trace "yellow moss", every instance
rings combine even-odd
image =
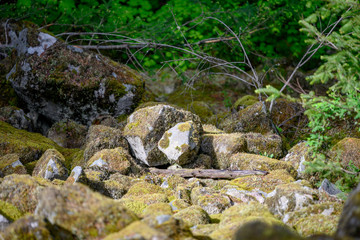
[[[20,218],[24,215],[18,208],[11,204],[7,202],[0,200],[0,214],[7,218],[8,220],[13,221],[14,221]]]
[[[246,95],[242,97],[235,102],[233,106],[236,109],[238,109],[238,107],[243,106],[245,107],[250,106],[257,102],[258,102],[258,98],[252,95]]]
[[[140,201],[135,200],[131,199],[123,198],[122,199],[118,201],[129,210],[136,214],[138,216],[142,216],[142,214],[144,210],[148,205]]]
[[[164,134],[164,138],[162,138],[159,142],[159,146],[164,149],[168,148],[170,143],[169,136],[170,138],[172,134],[168,132],[165,132]]]
[[[188,122],[183,123],[179,124],[177,128],[182,132],[189,131],[190,131],[191,127],[191,124]]]

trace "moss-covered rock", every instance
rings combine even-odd
[[[116,201],[120,204],[121,204],[129,210],[137,215],[137,216],[142,217],[143,212],[148,206],[148,205],[141,201],[136,200],[129,198],[122,198]]]
[[[277,169],[279,170],[270,171],[268,175],[262,176],[256,175],[237,178],[231,181],[230,184],[240,187],[242,189],[251,191],[252,190],[257,189],[265,192],[268,193],[274,190],[276,186],[283,184],[294,182],[295,180],[286,170],[282,169]]]
[[[88,161],[86,165],[87,168],[98,169],[101,171],[103,171],[111,173],[119,173],[125,175],[129,173],[130,171],[130,165],[131,157],[127,151],[121,147],[117,147],[119,148],[111,149],[103,149],[94,154]]]
[[[129,211],[121,204],[92,191],[84,185],[76,183],[75,184],[62,187],[48,187],[41,193],[35,213],[35,215],[44,218],[52,224],[60,227],[70,232],[75,235],[80,239],[97,239],[102,238],[109,234],[119,231],[131,223],[137,220],[136,215]]]
[[[177,212],[183,209],[187,208],[191,206],[188,201],[187,201],[183,199],[175,199],[171,201],[170,202],[169,204],[173,211],[173,212]]]
[[[47,137],[57,143],[59,146],[67,148],[81,148],[85,142],[85,140],[87,132],[87,127],[76,122],[68,119],[69,120],[63,120],[56,123],[51,126],[47,133]]]
[[[333,161],[340,161],[341,163],[344,167],[348,167],[350,163],[355,164],[353,165],[360,169],[360,138],[344,138],[333,146],[330,150],[328,154]]]
[[[127,124],[124,129],[124,135],[128,141],[133,152],[137,159],[138,159],[150,166],[155,166],[169,163],[164,154],[158,149],[158,143],[166,131],[173,127],[180,122],[192,121],[194,124],[194,129],[200,133],[202,129],[199,117],[189,112],[166,105],[160,104],[155,106],[143,108],[138,110],[128,117]]]
[[[218,229],[218,224],[199,224],[197,225],[196,225],[191,228],[192,234],[193,234],[195,238],[202,239],[206,239],[211,237],[208,237],[211,233]]]
[[[148,225],[143,222],[139,221],[135,221],[120,231],[119,232],[108,235],[104,240],[108,240],[127,239],[137,239],[150,240],[154,239],[165,240],[170,240],[170,238],[164,233],[148,226]]]
[[[25,114],[23,110],[14,106],[8,106],[0,108],[0,120],[4,121],[8,123],[14,127],[18,129],[22,129],[27,130],[29,131],[33,129],[32,121],[31,120],[28,115]]]
[[[258,102],[258,98],[256,96],[250,95],[245,95],[240,98],[234,103],[233,108],[238,111],[254,104],[257,102]]]
[[[49,186],[51,182],[46,182],[46,180],[39,182],[39,179],[34,178],[29,175],[20,175],[14,174],[12,175],[6,176],[3,180],[0,185],[0,200],[7,202],[17,207],[20,211],[24,213],[28,212],[32,213],[35,209],[38,201],[39,195],[43,190],[45,186]]]
[[[0,158],[0,176],[1,174],[4,176],[12,174],[26,174],[27,172],[26,168],[24,166],[21,162],[18,154],[8,154],[1,157]]]
[[[282,159],[285,161],[291,163],[293,167],[297,170],[297,178],[307,178],[307,176],[305,173],[305,162],[308,162],[312,160],[311,155],[312,157],[312,152],[311,152],[309,147],[306,142],[300,142],[297,144],[289,150],[287,155]]]
[[[300,210],[305,207],[315,203],[318,198],[318,193],[317,191],[306,186],[300,182],[294,182],[292,183],[278,185],[273,192],[269,193],[265,202],[273,214],[275,214],[283,217],[286,213]]]
[[[214,163],[213,159],[208,155],[204,154],[200,154],[198,155],[197,155],[194,161],[190,163],[183,166],[184,168],[191,169],[210,169],[213,167]]]
[[[195,114],[199,116],[202,122],[204,123],[208,122],[213,115],[214,114],[214,110],[205,102],[201,101],[194,101],[189,105],[189,109],[188,110]]]
[[[127,150],[128,148],[127,143],[123,136],[122,137],[122,132],[118,129],[105,126],[101,125],[92,125],[89,129],[86,138],[84,153],[84,157],[85,163],[97,152],[103,149],[111,149],[119,147],[122,147]]]
[[[0,200],[0,214],[12,222],[15,221],[24,215],[24,213],[20,211],[17,207],[12,204],[8,202],[6,202],[2,200]]]
[[[203,209],[209,214],[214,214],[223,212],[223,211],[231,206],[231,201],[228,196],[224,195],[226,194],[221,194],[220,191],[213,190],[212,188],[206,187],[196,187],[192,189],[191,194],[191,200],[193,205],[198,205]]]
[[[34,216],[30,215],[19,219],[5,229],[5,230],[2,234],[3,239],[21,240],[26,239],[32,239],[41,240],[54,239],[49,230],[45,221],[41,218]],[[72,236],[68,236],[66,237],[70,237]],[[60,234],[60,232],[57,233]]]
[[[174,127],[173,127],[166,131],[161,138],[158,143],[158,149],[165,154],[170,164],[177,164],[181,166],[192,162],[198,151],[200,147],[200,133],[198,128],[197,130],[195,124],[191,121],[177,123]]]
[[[320,214],[315,214],[317,215],[308,216],[301,219],[293,226],[296,230],[301,236],[308,237],[319,234],[326,234],[330,236],[331,236],[336,232],[336,228],[338,224],[339,218],[339,216],[333,216],[335,215],[327,216]]]
[[[190,227],[200,224],[206,224],[210,223],[210,218],[207,212],[203,210],[200,206],[192,205],[194,206],[189,207],[185,209],[181,210],[175,214],[174,213],[174,218],[183,220],[186,224]]]
[[[286,169],[292,176],[296,176],[296,172],[292,165],[289,163],[284,161],[278,160],[264,156],[252,154],[244,153],[238,153],[231,156],[229,169],[234,170],[254,170],[271,171],[281,169]]]
[[[264,203],[266,197],[266,193],[261,191],[257,190],[248,191],[236,186],[232,185],[227,185],[221,189],[221,192],[229,196],[234,204],[243,203],[247,203],[253,201],[257,201],[260,203]]]
[[[203,130],[204,134],[214,134],[225,133],[225,132],[219,129],[215,126],[211,124],[203,124]]]
[[[261,135],[263,134],[255,133],[247,133],[246,135],[246,139],[247,151],[245,152],[256,154],[271,156],[271,158],[280,159],[283,155],[283,145],[281,137],[275,134]]]
[[[57,179],[66,180],[68,176],[68,171],[64,165],[65,163],[65,159],[60,152],[59,152],[55,149],[48,149],[37,162],[32,174],[34,176],[36,176],[44,178],[50,180]]]
[[[222,169],[227,169],[229,166],[229,159],[233,154],[246,151],[246,135],[239,133],[235,133],[231,134],[204,134],[202,137],[201,147],[201,151],[211,156],[215,160],[214,167]]]
[[[83,124],[89,124],[96,116],[109,113],[115,116],[131,112],[136,106],[142,97],[144,90],[144,83],[141,76],[133,70],[126,66],[115,62],[104,56],[75,47],[69,46],[47,33],[40,32],[36,26],[24,26],[20,23],[8,24],[10,45],[16,49],[18,54],[18,59],[7,77],[21,99],[27,104],[27,108],[39,116],[37,120],[37,125],[43,127],[45,122],[53,123],[65,119],[72,119]],[[41,122],[42,118],[47,121]]]

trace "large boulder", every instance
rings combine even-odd
[[[350,164],[354,164],[355,167],[360,168],[360,139],[358,138],[344,138],[332,147],[328,153],[332,160],[335,161],[339,161],[339,159],[341,163],[344,167],[348,167]]]
[[[8,123],[14,127],[19,129],[32,130],[33,128],[31,120],[28,115],[27,116],[23,110],[13,106],[8,106],[0,108],[0,120],[4,121]]]
[[[9,46],[15,49],[18,57],[15,64],[6,77],[11,83],[17,94],[26,104],[31,113],[37,128],[44,132],[49,128],[49,124],[57,122],[63,119],[71,119],[88,126],[94,118],[99,115],[110,114],[116,116],[130,113],[142,97],[144,90],[144,83],[140,75],[128,67],[115,62],[104,56],[80,48],[67,45],[50,34],[39,31],[36,26],[22,22],[8,23],[6,27],[8,29],[7,36],[9,40]]]
[[[137,217],[120,203],[94,192],[84,185],[76,183],[75,184],[62,187],[49,187],[43,190],[39,197],[39,201],[35,211],[35,215],[44,218],[53,225],[55,225],[77,236],[78,239],[99,239],[103,238],[107,235],[122,229],[131,223],[137,220]]]
[[[34,176],[38,176],[49,180],[58,179],[65,180],[68,176],[68,171],[64,165],[65,161],[65,160],[61,153],[59,152],[55,149],[48,149],[37,162],[32,174]]]
[[[166,131],[175,126],[176,124],[181,122],[192,121],[194,130],[200,133],[202,129],[200,120],[198,116],[193,114],[190,112],[167,105],[159,104],[154,106],[142,108],[136,111],[131,115],[129,117],[123,133],[130,145],[132,151],[136,158],[150,166],[156,166],[170,163],[166,156],[158,147],[158,143]]]

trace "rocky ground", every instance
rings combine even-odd
[[[300,114],[302,105],[278,99],[272,117],[275,124],[282,125],[283,134],[279,136],[273,128],[272,123],[263,112],[263,104],[247,94],[235,103],[233,114],[219,109],[217,98],[188,100],[180,95],[181,87],[164,83],[157,85],[147,78],[125,66],[114,62],[104,56],[66,45],[48,33],[40,32],[31,23],[3,23],[0,33],[0,41],[4,42],[6,33],[11,49],[7,58],[1,60],[0,129],[0,239],[230,239],[360,239],[360,184],[348,197],[327,180],[323,181],[320,188],[313,187],[313,176],[306,174],[304,162],[311,160],[311,153],[305,141],[292,142],[301,135],[301,131],[294,131],[294,126],[306,125],[306,118]],[[360,139],[355,135],[349,134],[331,148],[328,155],[333,160],[341,158],[344,165],[351,163],[360,166]],[[214,90],[217,85],[209,85]]]

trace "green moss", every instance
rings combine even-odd
[[[165,131],[164,136],[159,142],[159,146],[163,149],[165,149],[169,147],[170,142],[169,137],[171,137],[172,134],[168,132],[166,132]]]
[[[20,218],[24,215],[18,208],[11,204],[7,202],[0,200],[0,214],[7,218],[8,220],[13,221],[14,221]]]
[[[109,77],[111,78],[108,78],[107,83],[106,82],[108,93],[109,95],[114,94],[114,96],[116,99],[120,98],[126,94],[127,92],[125,86],[119,81],[113,77]]]
[[[25,167],[25,168],[29,174],[32,174],[33,171],[38,161],[38,160],[34,161],[28,163],[24,165]]]
[[[143,211],[147,208],[148,205],[140,201],[135,201],[137,200],[122,198],[124,199],[119,200],[119,202],[129,210],[136,214],[138,216],[142,216]]]
[[[16,106],[18,103],[18,99],[16,94],[9,81],[7,79],[6,81],[5,75],[0,75],[0,90],[1,88],[0,95],[0,107],[9,106]],[[0,70],[2,67],[2,65],[0,65]]]
[[[244,96],[239,99],[234,103],[233,108],[237,109],[241,106],[246,107],[250,106],[257,102],[258,102],[258,101],[257,97],[256,97],[252,95],[246,95]]]

